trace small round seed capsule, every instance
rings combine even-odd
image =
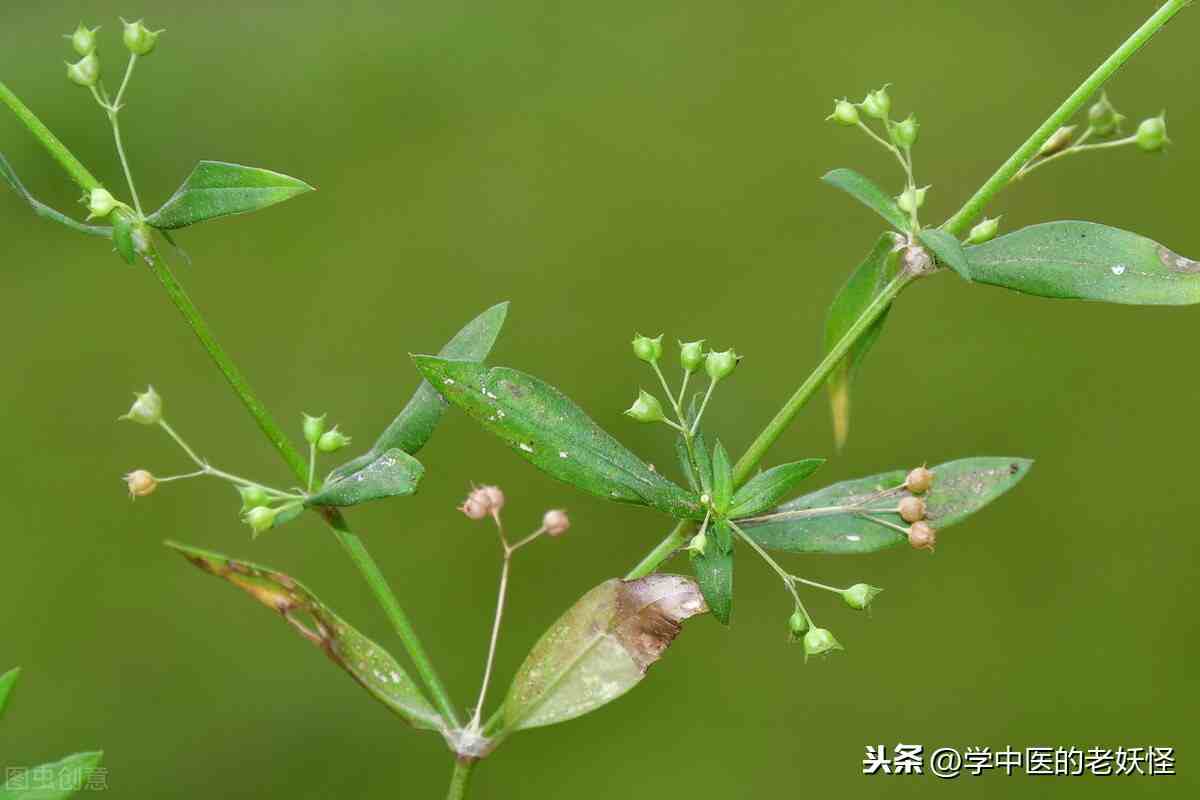
[[[796,642],[801,641],[804,635],[810,629],[810,624],[806,616],[803,611],[797,608],[788,620],[788,626],[791,639]]]
[[[695,372],[704,364],[704,353],[703,348],[704,340],[699,340],[692,342],[680,342],[680,360],[684,370],[690,374]]]
[[[928,491],[932,487],[935,477],[932,471],[923,466],[914,469],[908,473],[904,487],[914,494],[922,494]]]
[[[544,515],[542,524],[547,534],[553,537],[557,537],[565,533],[570,527],[570,520],[565,510],[559,509],[553,509],[547,511]]]
[[[639,334],[632,340],[632,348],[634,353],[637,358],[648,363],[655,363],[660,359],[662,352],[662,334],[654,338],[643,336]]]
[[[153,493],[158,485],[157,479],[149,472],[145,470],[140,469],[132,472],[124,476],[131,498],[144,497]]]
[[[919,521],[925,518],[926,510],[926,505],[924,500],[919,497],[910,496],[902,499],[899,504],[899,514],[904,521],[911,524]]]
[[[867,115],[873,118],[882,120],[888,117],[891,109],[891,100],[886,86],[873,92],[869,93],[859,106]]]
[[[936,534],[935,529],[926,522],[922,521],[918,521],[909,527],[908,537],[910,545],[915,549],[919,549],[933,550],[936,544]]]
[[[1146,119],[1139,126],[1136,133],[1136,145],[1145,152],[1157,152],[1162,150],[1165,144],[1170,142],[1167,136],[1165,114],[1158,117]]]
[[[639,422],[648,423],[663,422],[666,418],[661,405],[656,397],[641,389],[639,395],[631,407],[623,413]]]
[[[858,124],[860,120],[858,111],[854,104],[844,99],[835,102],[835,108],[832,114],[826,119],[837,123],[844,126],[854,126]]]
[[[915,116],[910,114],[910,116],[904,120],[895,124],[891,130],[891,136],[894,143],[899,147],[908,149],[914,146],[918,137],[920,125]]]

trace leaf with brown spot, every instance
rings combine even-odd
[[[182,555],[195,566],[242,589],[264,605],[278,612],[303,636],[348,673],[374,697],[415,727],[443,732],[446,724],[404,669],[388,652],[341,619],[300,583],[289,576],[269,568],[230,558],[223,555],[168,541],[166,545]]]
[[[658,660],[680,631],[682,621],[708,610],[696,582],[681,575],[653,574],[635,581],[610,580],[589,591],[541,637],[522,664],[508,693],[503,708],[504,729],[508,732],[562,722],[588,713],[616,699],[640,682],[649,666]]]

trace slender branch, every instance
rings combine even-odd
[[[1104,142],[1084,144],[1085,139],[1081,137],[1080,141],[1072,146],[1044,158],[1039,159],[1027,164],[1012,178],[1013,182],[1020,180],[1035,170],[1047,164],[1069,155],[1076,153],[1119,147],[1134,144],[1137,140],[1136,134],[1120,139]]]
[[[1168,0],[1094,71],[998,169],[962,207],[941,228],[956,236],[962,236],[992,198],[1005,187],[1023,166],[1033,158],[1053,133],[1070,120],[1110,77],[1177,14],[1190,4],[1192,0]]]
[[[456,760],[447,794],[447,800],[461,800],[465,798],[470,779],[474,768],[477,763],[477,759],[460,756]]]
[[[512,549],[505,545],[500,577],[497,602],[491,634],[485,668],[478,699],[474,713],[469,724],[474,727],[479,726],[493,667],[506,599],[507,590],[511,561]]]
[[[103,186],[68,149],[4,83],[0,81],[0,100],[9,107],[35,138],[39,140],[49,153],[82,189],[88,191]]]
[[[112,109],[108,114],[112,129],[117,152],[122,166],[135,208],[139,216],[144,216],[143,211],[135,185],[127,156],[124,149],[118,118],[118,109]]]
[[[624,580],[634,580],[645,576],[655,571],[655,569],[682,547],[694,530],[694,522],[680,520],[669,534],[634,567],[625,575]]]

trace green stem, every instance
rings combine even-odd
[[[478,760],[467,757],[457,757],[447,794],[447,800],[460,800],[465,797],[473,770]]]
[[[1137,141],[1136,135],[1126,137],[1112,141],[1087,144],[1083,144],[1084,140],[1081,136],[1080,142],[1059,152],[1025,165],[1013,178],[1014,182],[1022,179],[1038,168],[1072,154],[1119,147],[1130,145]]]
[[[956,236],[962,236],[996,194],[1004,188],[1023,166],[1033,158],[1049,138],[1079,111],[1098,89],[1155,34],[1186,6],[1190,4],[1191,0],[1168,0],[1090,75],[1002,165],[980,188],[941,228]]]
[[[117,152],[122,166],[135,208],[140,218],[144,214],[135,185],[127,156],[124,149],[118,118],[117,111],[113,110],[108,113],[112,129]]]
[[[86,191],[103,186],[44,124],[37,117],[31,110],[20,101],[3,82],[0,82],[0,98],[13,112],[26,127],[43,145],[50,154],[79,186]]]
[[[653,572],[664,561],[685,544],[694,527],[692,522],[680,520],[669,534],[632,569],[625,576],[625,580],[634,580],[645,576]]]

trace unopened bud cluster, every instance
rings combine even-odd
[[[624,413],[637,421],[647,423],[665,423],[682,431],[686,430],[697,421],[685,419],[681,407],[683,388],[678,401],[666,385],[666,379],[659,365],[663,355],[663,334],[653,338],[637,334],[631,344],[635,357],[651,365],[668,392],[668,401],[678,421],[672,421],[662,403],[654,394],[641,389],[633,403]],[[685,387],[691,376],[703,369],[712,386],[730,376],[735,370],[742,357],[733,350],[718,351],[704,350],[705,339],[679,343],[679,363],[683,370]]]
[[[911,494],[902,498],[899,503],[898,512],[903,520],[911,525],[908,530],[908,539],[911,546],[915,549],[933,550],[936,544],[936,530],[926,521],[927,511],[927,500],[919,495],[925,495],[932,489],[935,479],[934,472],[923,466],[914,469],[908,473],[903,487]]]

